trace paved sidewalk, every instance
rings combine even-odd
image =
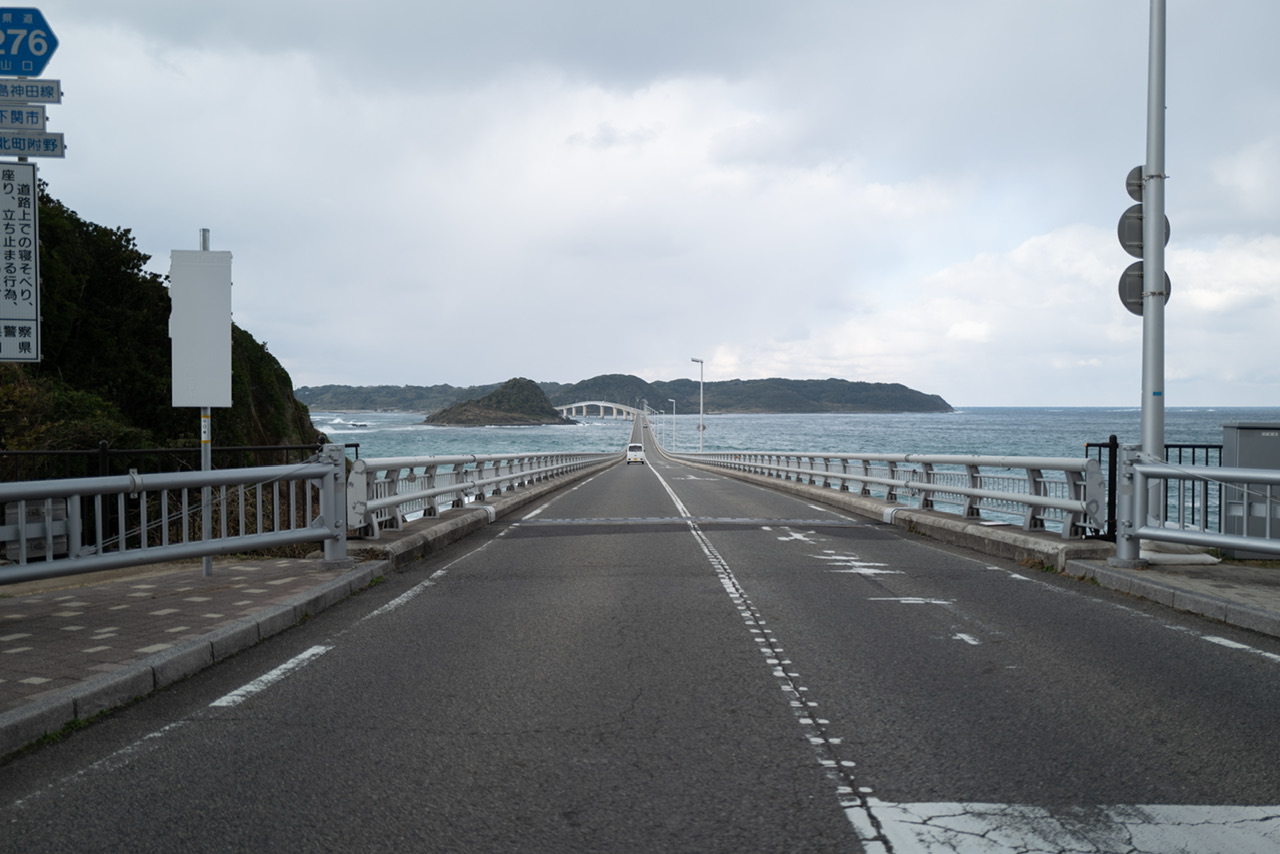
[[[1153,564],[1145,569],[1125,569],[1113,567],[1104,561],[1074,560],[1068,562],[1065,574],[1095,581],[1101,586],[1239,627],[1280,638],[1280,569],[1233,563],[1177,565]]]
[[[387,561],[370,561],[345,570],[323,569],[319,560],[267,559],[256,561],[215,560],[212,578],[204,578],[200,561],[0,586],[0,757],[77,719],[82,720],[188,676],[289,627],[347,597],[383,573]]]
[[[529,503],[614,464],[608,461],[410,525],[400,531],[385,531],[378,540],[351,540],[347,547],[355,566],[344,570],[326,569],[319,559],[214,560],[213,577],[204,578],[200,561],[94,573],[51,580],[0,586],[0,759],[45,736],[191,675],[292,626],[368,586],[375,579],[408,566]]]

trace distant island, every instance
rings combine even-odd
[[[573,420],[561,416],[538,385],[529,379],[513,378],[485,396],[472,400],[463,401],[431,414],[425,421],[429,424],[448,426],[502,426],[576,424]]]
[[[705,383],[705,413],[822,413],[953,412],[953,408],[940,396],[919,391],[897,383],[872,383],[839,379],[810,380],[772,379],[714,381]],[[295,397],[310,408],[333,411],[386,410],[435,413],[461,403],[476,400],[501,389],[503,383],[483,386],[459,387],[448,385],[416,386],[349,386],[331,385],[296,388]],[[609,401],[641,408],[646,403],[655,410],[669,411],[673,399],[677,414],[699,411],[699,382],[688,379],[649,382],[633,375],[609,374],[571,384],[548,382],[535,383],[553,407],[584,401]]]

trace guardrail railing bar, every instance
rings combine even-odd
[[[305,542],[324,541],[326,560],[345,560],[345,503],[334,494],[343,484],[342,473],[346,462],[342,446],[327,446],[314,463],[241,469],[87,478],[0,484],[0,505],[12,505],[19,513],[15,524],[0,525],[0,538],[13,565],[0,566],[0,584],[169,560],[246,551]],[[192,539],[193,517],[201,510],[203,502],[191,504],[191,492],[216,487],[220,537]],[[94,529],[92,547],[84,544],[83,502],[92,502]],[[246,526],[246,498],[256,493],[258,526],[252,533]],[[273,504],[270,524],[264,524],[263,485],[272,483]],[[28,508],[38,508],[37,519],[27,520]],[[43,546],[41,555],[33,555],[33,542]],[[236,513],[232,513],[231,496],[240,503]],[[114,498],[115,518],[106,512]],[[282,507],[282,484],[288,495]]]
[[[1106,503],[1105,486],[1098,461],[1090,459],[934,454],[803,454],[768,452],[717,452],[709,454],[672,454],[677,458],[784,479],[817,483],[816,471],[824,470],[824,487],[836,483],[841,491],[851,491],[849,483],[858,483],[858,495],[873,495],[872,486],[883,489],[887,503],[900,503],[907,494],[917,499],[922,510],[933,509],[934,502],[957,506],[965,518],[980,518],[982,509],[1009,514],[1015,505],[1021,509],[1024,530],[1043,530],[1047,520],[1062,524],[1062,536],[1067,539],[1089,530],[1102,530],[1105,525],[1099,514]],[[1003,469],[1007,474],[984,474],[983,469]],[[1018,482],[1021,487],[1001,489],[1001,479],[1008,485]],[[937,466],[956,466],[960,470],[939,470]],[[856,463],[857,471],[850,471],[850,462]],[[1062,476],[1049,478],[1045,472]]]
[[[452,498],[451,507],[464,507],[469,497],[478,502],[515,488],[576,470],[584,465],[609,459],[617,454],[569,454],[538,452],[527,454],[459,455],[419,457],[364,458],[353,463],[347,486],[346,510],[351,528],[368,538],[377,539],[382,529],[400,530],[408,514],[419,511],[428,516],[437,516],[444,498]],[[405,491],[409,483],[416,487]]]

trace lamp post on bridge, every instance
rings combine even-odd
[[[670,437],[671,447],[673,451],[677,450],[675,440],[675,425],[676,403],[675,399],[669,399],[671,406]]]
[[[705,430],[704,418],[704,360],[696,357],[691,359],[691,361],[699,364],[700,368],[699,417],[698,432],[699,430],[699,453],[703,453],[703,434]]]

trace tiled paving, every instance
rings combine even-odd
[[[320,569],[317,561],[288,559],[247,562],[216,562],[212,578],[203,577],[200,563],[160,572],[92,583],[92,576],[49,582],[0,587],[0,713],[204,635],[220,626],[246,617],[334,579],[335,571]]]
[[[1280,569],[1248,564],[1223,563],[1214,565],[1165,566],[1156,568],[1155,573],[1167,583],[1174,584],[1183,589],[1230,600],[1245,605],[1261,609],[1280,609]]]

